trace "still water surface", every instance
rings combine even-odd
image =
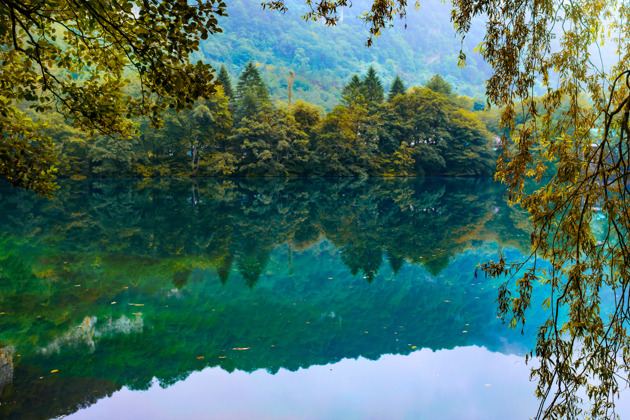
[[[51,202],[7,187],[0,187],[0,417],[12,419],[71,418],[185,418],[480,419],[529,418],[537,406],[524,357],[533,342],[534,323],[545,314],[533,315],[523,331],[510,331],[495,318],[496,281],[474,276],[475,267],[502,252],[517,260],[528,250],[527,217],[503,204],[501,188],[484,179],[367,180],[99,181],[66,181]]]

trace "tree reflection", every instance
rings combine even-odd
[[[253,287],[266,266],[270,249],[289,242],[299,252],[325,238],[342,250],[343,259],[352,275],[362,274],[369,282],[377,276],[385,255],[399,270],[404,260],[425,266],[435,275],[448,265],[449,258],[469,247],[472,240],[514,238],[507,230],[525,230],[519,214],[503,207],[500,188],[484,180],[473,179],[439,180],[423,179],[397,180],[290,181],[201,181],[191,189],[189,182],[174,181],[142,182],[99,181],[65,184],[55,201],[40,201],[27,193],[10,190],[4,191],[1,210],[7,215],[4,231],[11,236],[32,238],[54,247],[61,253],[84,260],[87,250],[102,261],[113,261],[121,255],[143,258],[143,265],[164,264],[159,258],[192,258],[198,263],[211,264],[222,272],[221,279],[226,282],[233,264],[249,286]],[[186,283],[185,272],[180,270],[171,277],[178,287]],[[495,222],[495,214],[508,219],[488,230],[488,222]],[[528,247],[526,240],[512,240],[511,246]]]
[[[37,418],[68,413],[84,401],[92,402],[95,396],[79,389],[80,377],[85,385],[98,384],[104,395],[124,385],[136,389],[148,388],[155,376],[164,384],[172,383],[205,366],[219,366],[225,370],[292,369],[333,362],[345,357],[377,358],[386,353],[408,354],[415,347],[446,348],[473,343],[500,350],[504,344],[494,312],[495,285],[473,281],[474,267],[503,245],[527,250],[526,217],[502,205],[500,188],[485,180],[466,179],[352,180],[197,180],[192,189],[189,181],[89,181],[64,183],[55,200],[49,202],[12,189],[0,189],[0,306],[11,316],[0,315],[0,348],[15,348],[22,355],[14,370],[14,384],[2,391],[16,403],[2,408],[0,416],[23,412],[38,391],[43,399],[57,395],[45,373],[59,369],[59,382],[77,391],[64,408],[48,411],[38,404]],[[85,330],[85,319],[90,319],[91,345],[76,332]],[[48,379],[35,383],[40,375]]]

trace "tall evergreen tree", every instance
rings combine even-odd
[[[251,60],[246,66],[239,78],[234,96],[236,108],[236,119],[239,120],[245,117],[251,117],[258,113],[266,106],[271,105],[271,103],[269,91],[261,77],[254,63]]]
[[[342,90],[342,104],[348,108],[353,108],[357,105],[365,105],[367,93],[364,85],[359,76],[355,74],[352,77],[350,81]]]
[[[404,82],[399,75],[396,75],[396,76],[392,83],[388,96],[388,101],[390,101],[399,94],[405,94],[406,90],[406,88]]]
[[[366,100],[370,103],[374,103],[378,104],[383,102],[384,98],[384,89],[382,83],[375,70],[371,65],[363,79],[362,83],[365,88],[366,96]]]
[[[225,95],[229,98],[233,98],[233,91],[231,81],[225,65],[221,64],[220,70],[218,74],[218,80],[219,82],[223,87]]]

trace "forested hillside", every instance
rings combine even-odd
[[[377,176],[490,176],[494,172],[496,157],[496,141],[480,118],[488,119],[481,102],[454,92],[452,86],[439,75],[434,75],[425,85],[406,88],[405,81],[397,77],[389,90],[385,90],[381,79],[372,66],[362,75],[355,74],[342,89],[340,103],[325,115],[319,106],[300,100],[286,104],[274,103],[256,64],[249,61],[234,84],[223,65],[219,74],[220,85],[216,94],[206,100],[197,101],[191,110],[165,113],[163,126],[159,130],[151,126],[148,119],[137,120],[138,136],[128,139],[103,136],[90,140],[60,119],[49,126],[48,135],[56,140],[60,164],[59,175],[73,177],[181,177],[226,176],[285,177],[333,176],[354,177]]]
[[[236,78],[250,59],[259,65],[262,77],[269,86],[273,100],[287,100],[287,83],[290,70],[295,71],[294,98],[321,105],[328,111],[335,106],[340,96],[340,91],[354,73],[364,73],[371,64],[383,80],[387,90],[397,73],[411,86],[424,84],[434,74],[440,74],[463,95],[480,98],[484,92],[484,81],[489,74],[489,68],[482,60],[480,55],[472,51],[482,39],[482,33],[474,26],[464,42],[464,49],[468,55],[467,66],[462,69],[458,68],[458,55],[462,45],[460,39],[456,37],[450,19],[450,5],[436,0],[423,1],[418,10],[410,10],[406,19],[383,33],[370,48],[364,46],[370,34],[357,15],[368,8],[365,1],[354,2],[352,9],[343,9],[341,22],[335,27],[327,27],[321,22],[306,22],[300,17],[308,10],[303,2],[294,0],[286,2],[289,9],[284,15],[275,11],[262,10],[258,0],[234,0],[227,3],[228,17],[218,20],[223,32],[210,37],[201,44],[201,51],[196,58],[217,66],[224,63],[231,77]]]
[[[461,43],[455,36],[449,20],[448,6],[432,0],[407,16],[406,23],[385,32],[369,48],[365,46],[369,33],[357,16],[362,6],[341,10],[339,26],[327,27],[320,22],[306,22],[301,18],[305,5],[295,1],[284,14],[263,9],[251,0],[236,0],[228,5],[229,16],[218,22],[225,30],[203,40],[196,59],[213,64],[220,86],[216,94],[194,103],[191,109],[167,111],[157,125],[149,118],[128,117],[127,125],[135,127],[135,135],[129,138],[98,135],[92,138],[59,115],[50,111],[34,112],[25,101],[21,106],[33,120],[48,120],[46,134],[55,141],[54,152],[60,177],[84,177],[323,176],[491,176],[495,170],[498,115],[495,110],[484,112],[485,102],[482,94],[486,68],[477,54],[469,52],[468,65],[461,70],[457,64]],[[132,97],[142,97],[139,75],[130,71],[128,91]],[[477,45],[472,38],[467,45]]]

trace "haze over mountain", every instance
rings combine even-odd
[[[368,29],[357,16],[367,8],[366,2],[354,2],[352,8],[342,8],[340,23],[335,27],[326,27],[322,22],[305,22],[301,17],[307,9],[303,2],[296,0],[286,1],[289,10],[284,14],[262,9],[258,0],[233,0],[228,5],[228,17],[218,21],[224,32],[214,35],[202,43],[200,53],[196,58],[209,62],[218,68],[221,63],[225,64],[234,82],[249,59],[257,63],[274,99],[286,101],[289,69],[296,73],[293,99],[301,99],[331,109],[337,104],[340,91],[354,73],[363,74],[372,64],[388,89],[396,73],[400,75],[408,86],[421,85],[438,72],[462,94],[481,98],[484,92],[484,80],[490,75],[490,68],[473,49],[481,42],[483,35],[483,24],[473,26],[463,45],[468,58],[466,68],[458,68],[458,56],[462,44],[450,21],[450,5],[434,0],[424,1],[417,11],[411,8],[405,20],[397,20],[395,27],[386,30],[369,48],[364,45],[369,36]]]

